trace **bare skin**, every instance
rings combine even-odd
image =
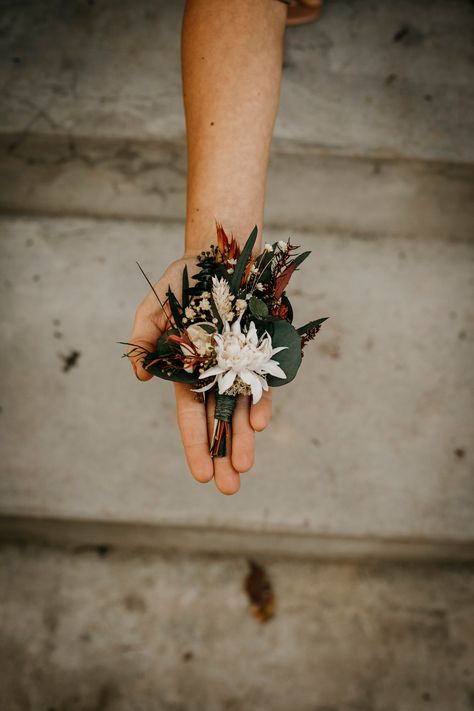
[[[180,296],[182,268],[186,263],[191,274],[195,272],[195,256],[214,241],[216,218],[242,245],[256,223],[261,237],[268,157],[279,97],[282,63],[283,38],[286,18],[286,5],[272,0],[188,0],[183,20],[182,43],[183,94],[186,120],[188,156],[187,201],[184,256],[169,266],[155,287],[162,301],[168,285]],[[202,403],[187,385],[175,383],[178,424],[189,468],[195,480],[205,483],[212,479],[223,494],[234,494],[240,489],[240,473],[250,470],[254,462],[255,432],[265,429],[271,418],[271,394],[266,392],[257,405],[250,405],[249,398],[239,397],[232,424],[233,430],[231,452],[224,458],[210,458],[209,447],[214,411],[213,393]],[[154,294],[150,292],[138,307],[130,341],[152,351],[157,339],[168,326],[167,319]],[[140,366],[139,358],[130,359],[138,379],[145,381],[153,377]]]

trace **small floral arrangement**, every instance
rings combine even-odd
[[[326,318],[319,318],[297,329],[292,325],[293,311],[285,290],[294,272],[311,252],[297,253],[298,247],[283,241],[265,245],[262,254],[252,255],[257,236],[256,226],[241,251],[234,237],[228,238],[222,226],[217,224],[217,243],[197,257],[198,272],[193,277],[195,284],[190,287],[187,267],[183,270],[181,303],[169,287],[163,306],[166,310],[169,328],[160,336],[152,353],[134,346],[127,356],[143,355],[143,368],[156,376],[167,380],[187,383],[198,393],[203,393],[213,388],[217,389],[213,437],[210,448],[211,456],[225,456],[233,412],[238,395],[251,395],[254,403],[258,402],[264,390],[288,383],[294,378],[301,364],[303,347],[316,335]]]

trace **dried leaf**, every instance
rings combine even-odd
[[[271,583],[264,568],[254,561],[248,561],[250,570],[245,579],[245,589],[250,601],[250,610],[257,620],[264,623],[271,619],[275,613],[275,597]]]

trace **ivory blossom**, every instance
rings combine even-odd
[[[219,394],[223,394],[232,387],[237,377],[244,383],[250,387],[254,404],[259,401],[264,390],[269,390],[265,375],[272,375],[278,378],[286,379],[286,375],[278,363],[271,358],[279,352],[286,349],[286,346],[273,348],[270,336],[266,331],[259,339],[254,322],[250,322],[246,332],[242,332],[240,318],[231,325],[225,323],[223,332],[213,334],[217,364],[200,374],[199,379],[208,378],[214,376],[214,381],[195,391],[200,392],[208,390],[217,382]]]

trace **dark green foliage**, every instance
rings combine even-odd
[[[311,251],[306,251],[295,257],[292,261],[292,262],[295,266],[296,267],[300,266],[303,261],[311,254]]]
[[[184,266],[182,277],[182,304],[183,310],[188,306],[189,302],[189,292],[188,294],[189,286],[189,281],[187,265]]]
[[[231,290],[234,295],[238,294],[239,289],[245,270],[248,261],[251,255],[257,236],[258,230],[257,226],[255,226],[246,242],[235,267],[230,284]]]
[[[292,323],[293,319],[293,309],[290,301],[286,295],[285,293],[282,297],[282,304],[287,306],[288,310],[288,314],[286,318],[286,320]]]
[[[268,316],[269,312],[267,304],[262,300],[257,297],[252,296],[249,302],[249,308],[253,316],[260,319],[264,319]]]
[[[274,256],[274,252],[278,243],[276,241],[273,246],[273,252],[264,252],[257,258],[256,262],[256,266],[259,272],[259,280],[262,284],[266,284],[271,280],[272,274],[271,268],[269,268],[269,265],[272,260]]]
[[[182,309],[175,295],[171,290],[170,286],[168,286],[167,297],[171,312],[174,322],[178,329],[182,330],[183,326],[182,319]]]
[[[308,332],[309,330],[316,329],[318,332],[323,322],[327,320],[330,317],[324,317],[313,321],[309,322],[303,326],[297,329],[297,333],[301,336]]]
[[[272,358],[277,361],[285,373],[288,378],[282,379],[269,375],[266,380],[271,387],[276,387],[284,385],[290,382],[294,379],[302,361],[301,346],[301,338],[296,330],[288,321],[277,319],[271,321],[261,322],[261,328],[265,326],[264,330],[268,331],[271,337],[273,347],[288,346],[285,350],[281,351],[273,356]]]
[[[188,373],[181,369],[173,368],[168,365],[165,359],[172,357],[175,352],[179,350],[179,346],[168,339],[168,335],[179,335],[178,329],[171,329],[160,336],[156,344],[155,350],[147,355],[144,359],[143,366],[148,372],[160,378],[170,381],[194,384],[198,384],[198,376],[195,374]],[[149,365],[155,361],[158,361],[152,365]],[[167,374],[171,371],[171,375]]]
[[[212,290],[212,277],[215,276],[218,278],[223,277],[229,282],[230,276],[222,263],[216,263],[214,255],[209,255],[199,261],[200,270],[193,278],[196,284],[188,288],[187,292],[188,296],[200,296],[204,291],[211,292]]]

